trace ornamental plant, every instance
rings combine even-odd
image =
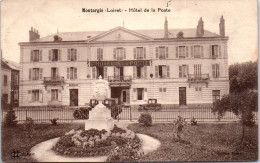
[[[6,113],[5,120],[5,125],[9,127],[12,127],[17,125],[17,121],[16,118],[17,118],[15,114],[15,111],[14,111],[12,106],[10,105],[6,105],[8,108],[7,115]]]
[[[179,141],[181,140],[181,136],[183,133],[183,129],[186,124],[185,118],[184,118],[180,116],[178,116],[176,120],[174,120],[173,124],[174,128],[173,137]]]
[[[32,118],[30,117],[26,117],[25,126],[26,131],[27,129],[28,136],[32,137],[32,135],[34,128],[34,122]]]
[[[139,118],[138,121],[139,123],[144,125],[145,126],[151,126],[152,124],[152,117],[150,113],[142,113]]]
[[[58,118],[54,118],[50,120],[52,124],[52,125],[56,126],[57,124],[57,122]]]

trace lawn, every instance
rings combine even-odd
[[[143,161],[149,162],[150,161],[229,161],[255,161],[258,157],[258,130],[257,126],[246,129],[246,141],[242,147],[240,142],[241,132],[241,125],[238,123],[212,124],[200,124],[197,126],[186,125],[184,129],[183,142],[177,142],[172,140],[172,125],[168,123],[162,124],[157,123],[149,127],[140,126],[139,124],[132,124],[127,127],[137,133],[141,133],[149,135],[161,141],[161,147],[156,151],[142,157],[138,162]],[[16,159],[11,159],[11,155],[14,150],[16,150],[22,153],[29,153],[31,148],[40,142],[64,135],[68,131],[84,126],[84,124],[78,124],[60,123],[56,126],[52,126],[51,124],[36,124],[31,138],[25,129],[23,123],[13,128],[8,128],[2,125],[2,160],[6,162],[17,162],[21,161],[26,162],[31,162],[35,161],[29,156]]]
[[[258,126],[254,126],[253,128],[246,128],[246,134],[244,143],[241,146],[241,133],[242,129],[241,124],[237,123],[213,124],[200,124],[196,126],[187,125],[184,129],[184,133],[182,137],[183,141],[179,142],[173,139],[173,128],[172,124],[161,124],[157,123],[149,127],[142,126],[138,124],[132,124],[127,127],[137,133],[141,133],[149,135],[157,139],[161,142],[161,147],[156,151],[144,156],[138,161],[145,162],[156,161],[154,162],[167,161],[256,161],[258,158]]]

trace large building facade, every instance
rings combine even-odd
[[[228,57],[227,46],[228,37],[225,36],[225,23],[222,16],[219,23],[220,35],[204,30],[204,21],[200,19],[196,29],[168,29],[168,22],[166,18],[164,24],[164,29],[160,30],[130,30],[123,27],[118,27],[107,31],[77,32],[59,33],[45,37],[40,38],[37,30],[33,29],[29,31],[30,41],[19,43],[20,47],[20,106],[66,105],[74,106],[81,105],[85,105],[93,96],[93,88],[96,80],[101,77],[109,82],[109,97],[116,98],[122,103],[127,103],[132,105],[136,105],[146,103],[149,98],[157,98],[159,103],[186,106],[197,104],[210,104],[223,95],[229,93]]]

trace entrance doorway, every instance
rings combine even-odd
[[[111,87],[111,98],[116,98],[118,99],[118,103],[120,104],[125,103],[129,104],[130,101],[129,88],[121,87]]]
[[[70,89],[70,106],[78,106],[78,89]]]
[[[179,87],[179,105],[187,105],[186,100],[186,87]]]

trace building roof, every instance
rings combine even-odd
[[[19,63],[14,62],[9,60],[7,60],[3,58],[2,61],[1,66],[4,68],[15,70],[18,70],[19,72]]]
[[[108,31],[86,31],[84,32],[65,32],[61,33],[49,35],[33,41],[34,42],[44,42],[53,41],[53,37],[56,35],[57,35],[62,38],[62,41],[85,41],[89,39],[99,35],[106,32],[110,32]],[[132,30],[132,31],[151,38],[156,39],[164,38],[164,29],[152,29],[150,30]],[[184,38],[196,38],[196,29],[168,29],[169,36],[167,37],[170,38],[177,38],[177,35],[181,30],[184,34]],[[219,37],[220,35],[211,32],[206,30],[204,30],[204,34],[203,37]],[[124,29],[126,28],[120,27],[116,27],[119,28]],[[109,30],[112,31],[113,29]]]

